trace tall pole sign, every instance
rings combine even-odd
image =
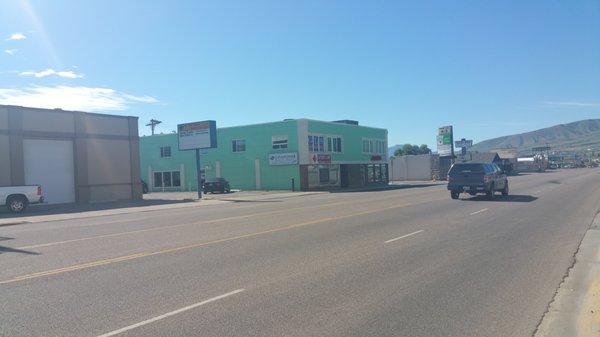
[[[440,157],[454,157],[453,136],[453,126],[443,126],[438,129],[437,142],[437,147],[438,153]]]
[[[197,184],[198,198],[202,199],[202,177],[200,155],[200,149],[217,148],[216,121],[210,120],[206,121],[187,123],[178,125],[178,145],[180,151],[191,150],[195,150],[197,171]]]
[[[445,179],[450,168],[453,162],[454,157],[453,136],[453,126],[444,126],[439,128],[438,127],[437,142],[437,149],[439,157],[438,164],[439,162],[439,175],[440,179]]]

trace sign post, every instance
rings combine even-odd
[[[439,128],[438,127],[437,142],[437,147],[439,158],[439,170],[438,174],[440,179],[445,179],[454,159],[453,126],[444,126]]]
[[[187,123],[178,125],[178,145],[180,151],[191,150],[195,150],[197,174],[197,186],[198,198],[202,199],[202,173],[200,157],[200,149],[217,148],[216,129],[216,122],[211,120],[206,121]]]

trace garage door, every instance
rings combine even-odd
[[[73,142],[60,140],[43,140],[25,139],[23,145],[25,177],[25,183],[29,185],[41,185],[47,202],[50,203],[66,203],[75,201],[74,171],[73,148]]]

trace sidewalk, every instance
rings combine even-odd
[[[560,286],[555,297],[536,332],[535,336],[561,337],[566,336],[572,337],[579,336],[600,336],[600,213],[599,213],[582,241],[575,257],[575,264],[564,281]]]
[[[26,212],[20,215],[14,215],[4,211],[0,212],[0,226],[18,225],[21,224],[43,222],[78,219],[143,212],[160,210],[204,206],[225,203],[224,201],[214,200],[204,200],[200,202],[191,200],[135,200],[133,201],[120,201],[99,203],[81,204],[39,205],[31,205]]]
[[[197,200],[197,192],[159,192],[144,195],[144,200],[121,201],[85,204],[37,205],[31,205],[25,213],[20,215],[14,215],[4,211],[0,211],[0,226],[6,226],[42,222],[89,218],[170,209],[198,207],[223,204],[233,202],[252,202],[269,201],[320,193],[324,192],[299,192],[277,191],[251,191],[226,194],[215,194],[203,195],[203,200]]]

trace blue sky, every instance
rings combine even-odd
[[[600,118],[600,1],[350,1],[261,1],[46,1],[0,0],[0,104],[54,107],[140,116],[140,134],[150,133],[143,125],[152,117],[165,122],[157,130],[170,133],[181,122],[216,119],[219,127],[302,117],[325,120],[354,119],[365,125],[389,128],[389,145],[407,142],[434,145],[437,126],[454,124],[456,137],[471,138],[475,141],[587,118]]]

